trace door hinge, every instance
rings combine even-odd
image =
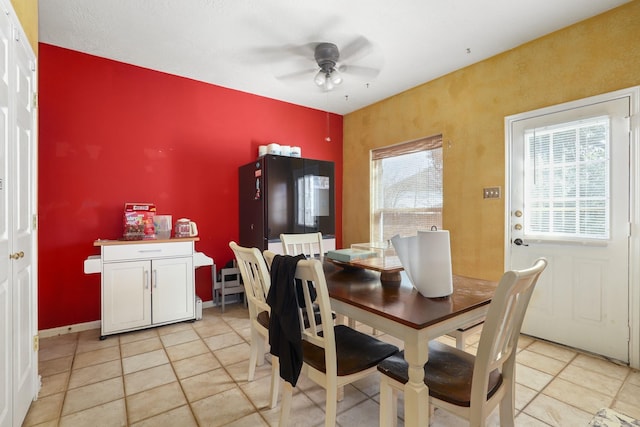
[[[37,230],[37,216],[38,215],[34,214],[32,220],[32,228],[33,230]]]
[[[35,92],[33,94],[33,108],[36,109],[38,108],[38,94],[39,93]]]
[[[39,351],[39,337],[38,335],[34,335],[33,340],[33,351],[35,352]]]

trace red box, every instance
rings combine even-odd
[[[153,219],[156,212],[156,208],[155,204],[149,203],[125,203],[124,210],[124,226],[123,239],[128,240],[156,239],[156,237]]]

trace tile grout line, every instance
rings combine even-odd
[[[73,371],[73,367],[75,363],[77,353],[79,346],[79,342],[80,336],[79,332],[75,332],[76,336],[74,342],[75,342],[75,346],[70,366],[69,367],[69,374],[66,382],[63,399],[61,403],[60,407],[56,421],[58,426],[60,424],[65,403],[67,399],[67,395],[69,391],[69,386],[71,378]]]
[[[255,411],[266,424],[270,426],[270,424],[266,418],[262,414],[259,408],[258,408],[250,397],[242,388],[238,382],[224,364],[222,363],[216,358],[219,362],[221,367],[229,377],[234,383],[236,387],[249,402]],[[225,318],[222,312],[219,317],[228,327],[242,339],[242,342],[251,345],[251,343],[245,339],[245,337],[236,330]],[[204,343],[211,353],[215,357],[212,349],[205,343]],[[230,421],[227,425],[235,422],[244,417],[240,417],[240,418]],[[250,320],[249,318],[249,327],[251,327]],[[271,364],[271,362],[264,361]]]

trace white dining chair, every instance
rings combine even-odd
[[[270,277],[265,260],[258,249],[242,247],[232,241],[229,245],[235,256],[243,281],[247,303],[249,311],[251,338],[248,377],[248,381],[253,381],[256,366],[260,366],[264,363],[269,334],[270,308],[266,301],[266,297],[270,287]],[[279,359],[273,355],[271,359],[272,369],[270,407],[274,408],[277,403],[279,384]]]
[[[314,233],[288,234],[281,234],[280,237],[282,243],[283,253],[286,255],[292,255],[305,254],[309,259],[314,257],[321,258],[324,256],[323,245],[323,239],[321,231]]]
[[[333,316],[327,286],[321,262],[315,259],[298,261],[294,279],[302,281],[300,288],[303,294],[297,296],[304,299],[305,308],[299,308],[300,329],[302,336],[302,355],[303,361],[301,373],[326,390],[325,426],[335,426],[339,388],[370,375],[375,374],[377,363],[398,352],[397,347],[344,325],[336,325],[331,328],[324,327],[321,331],[316,322],[313,309],[312,287],[317,294],[316,301],[319,308],[322,325],[331,325]],[[293,389],[292,383],[284,382],[279,426],[288,426]],[[304,324],[304,316],[309,320],[309,326]],[[306,310],[306,316],[301,315]]]
[[[500,407],[500,426],[514,426],[515,372],[517,343],[525,313],[537,280],[547,265],[545,258],[540,258],[528,269],[505,272],[501,279],[490,304],[481,334],[476,356],[434,340],[429,342],[429,358],[424,367],[424,381],[429,389],[429,404],[431,408],[438,407],[467,419],[471,426],[485,426],[487,416],[498,406]],[[381,373],[380,394],[380,425],[395,426],[397,422],[397,393],[403,389],[408,380],[408,366],[402,352],[385,360],[377,366]]]

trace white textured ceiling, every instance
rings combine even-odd
[[[296,104],[340,114],[346,114],[438,77],[620,5],[628,0],[330,0],[312,2],[307,0],[39,0],[39,36],[41,42]],[[324,92],[313,84],[315,63],[309,43],[334,42],[343,52],[352,43],[357,44],[365,38],[368,48],[347,63],[343,83],[330,92]],[[349,68],[379,68],[379,74],[366,76],[349,74]]]

